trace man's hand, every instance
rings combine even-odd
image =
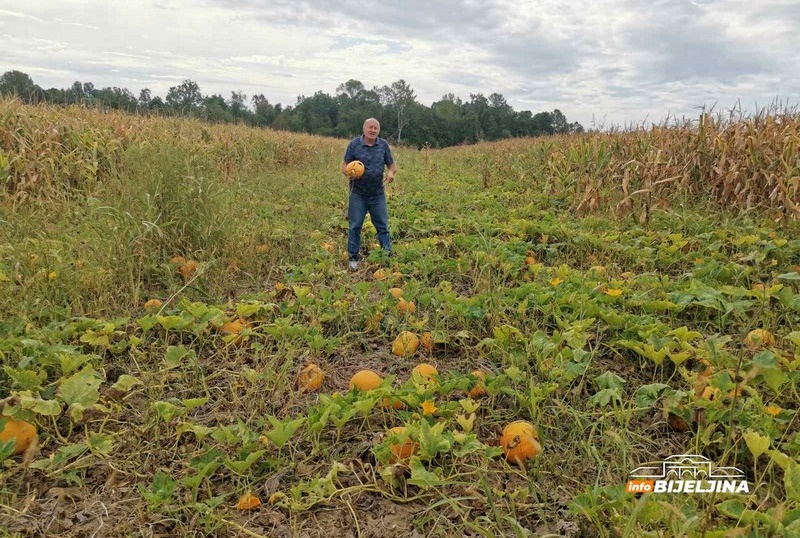
[[[387,174],[385,178],[385,182],[387,185],[393,182],[394,178],[394,174]]]

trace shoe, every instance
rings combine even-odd
[[[353,271],[357,271],[359,267],[359,262],[355,260],[351,260],[350,262],[349,260],[349,270]]]

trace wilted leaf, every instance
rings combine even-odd
[[[58,392],[59,395],[67,405],[80,404],[87,409],[99,401],[99,387],[101,383],[100,375],[90,365],[79,372],[68,378],[62,380]]]
[[[753,430],[747,430],[743,435],[743,437],[748,447],[748,448],[755,458],[757,458],[765,452],[769,448],[770,440],[768,437],[764,436]]]

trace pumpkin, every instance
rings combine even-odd
[[[392,296],[396,299],[402,299],[403,295],[403,291],[402,288],[396,287],[392,287],[389,291]]]
[[[474,386],[467,393],[469,397],[474,398],[481,396],[486,394],[486,390],[484,384],[486,377],[486,373],[480,370],[472,371],[471,375],[475,376],[477,379]]]
[[[365,169],[363,162],[356,160],[348,163],[345,168],[345,172],[347,176],[354,180],[359,179],[363,176]]]
[[[158,299],[151,299],[146,301],[144,305],[144,309],[149,313],[155,313],[161,308],[163,303]]]
[[[398,310],[403,313],[414,313],[416,310],[415,302],[411,301],[407,301],[400,297],[397,307]]]
[[[356,388],[362,391],[367,391],[378,387],[382,382],[381,376],[375,372],[370,370],[361,370],[352,376],[349,385],[350,389]]]
[[[256,496],[249,492],[240,497],[237,503],[236,508],[239,510],[249,510],[261,505],[261,500]]]
[[[179,266],[178,271],[183,277],[188,278],[192,276],[196,271],[198,267],[198,263],[194,260],[187,260],[186,262]]]
[[[507,460],[520,466],[524,466],[527,460],[535,457],[542,451],[542,447],[538,439],[538,434],[535,428],[531,423],[524,421],[515,421],[506,426],[503,431],[500,440],[501,447]]]
[[[392,408],[396,410],[404,409],[405,403],[401,399],[396,397],[390,398],[384,398],[381,403],[382,407],[386,409]]]
[[[424,332],[420,337],[420,344],[424,350],[428,351],[432,351],[434,347],[433,337],[431,332]]]
[[[380,325],[384,318],[384,314],[380,312],[376,312],[375,314],[366,318],[364,325],[366,331],[371,332],[376,332],[380,327]]]
[[[4,444],[13,439],[17,439],[13,454],[21,454],[27,450],[37,435],[37,429],[34,425],[25,421],[13,419],[12,417],[0,416],[0,444]]]
[[[238,336],[232,339],[232,342],[237,345],[242,343],[245,337],[239,333],[250,324],[245,320],[240,318],[234,321],[227,322],[222,325],[220,329],[220,333],[226,336]]]
[[[314,364],[309,364],[299,372],[296,383],[298,390],[302,392],[309,391],[317,391],[321,386],[324,379],[324,373],[318,365]]]
[[[406,437],[405,441],[390,444],[389,448],[392,454],[390,458],[390,463],[405,462],[409,460],[416,450],[417,444],[410,439],[410,437]],[[389,436],[398,436],[402,437],[406,432],[406,428],[401,426],[397,427],[391,428],[388,433]]]
[[[385,280],[388,276],[388,273],[386,269],[377,269],[373,274],[373,278],[376,280],[381,281]]]
[[[432,382],[436,383],[436,377],[439,373],[435,367],[426,363],[419,363],[412,371],[411,375],[413,380],[425,383]]]
[[[419,336],[409,331],[402,331],[394,341],[392,345],[392,354],[399,356],[409,356],[414,354],[417,350],[420,344]]]
[[[749,332],[746,337],[744,342],[746,346],[752,349],[760,347],[764,347],[773,346],[775,343],[775,339],[772,333],[764,329],[754,329]]]

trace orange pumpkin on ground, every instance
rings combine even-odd
[[[192,276],[196,271],[198,267],[198,263],[194,260],[187,260],[186,262],[179,266],[178,271],[183,277],[188,278]]]
[[[535,457],[541,452],[542,447],[538,439],[538,434],[535,427],[531,423],[524,421],[515,421],[506,426],[503,431],[501,436],[500,443],[507,460],[520,466],[524,466],[527,460]]]
[[[237,503],[236,508],[239,510],[249,510],[261,505],[261,500],[256,496],[249,492],[240,497]]]
[[[764,347],[774,346],[775,342],[774,336],[770,331],[758,328],[750,331],[747,335],[744,342],[746,346],[752,349]]]
[[[388,409],[392,408],[396,410],[404,409],[405,404],[400,398],[394,397],[389,398],[384,398],[381,403],[383,408]]]
[[[155,313],[161,308],[163,303],[158,299],[151,299],[146,301],[144,305],[144,309],[149,313]]]
[[[16,439],[14,454],[21,454],[26,451],[36,437],[37,433],[36,426],[28,422],[14,419],[10,417],[0,416],[0,443],[4,444],[12,439]]]
[[[408,437],[404,440],[406,441],[391,444],[389,448],[392,453],[390,459],[390,463],[407,462],[417,449],[417,444]],[[400,426],[400,427],[391,428],[388,433],[389,436],[397,435],[402,436],[406,431],[405,427]]]
[[[410,314],[416,312],[416,307],[414,301],[407,301],[402,298],[400,298],[397,305],[397,308],[400,312]]]
[[[402,331],[394,341],[392,345],[392,353],[397,356],[409,356],[414,354],[417,350],[420,344],[419,336],[409,331]]]
[[[425,383],[432,382],[436,383],[436,377],[439,373],[437,369],[433,366],[429,364],[425,363],[419,363],[412,371],[412,379],[421,381]]]
[[[474,398],[487,394],[486,393],[485,385],[486,373],[480,370],[477,370],[470,373],[477,378],[474,386],[467,393],[469,397]]]
[[[426,351],[432,351],[434,347],[433,337],[431,332],[424,332],[420,337],[420,344],[422,348]]]
[[[302,392],[309,391],[316,391],[321,387],[324,380],[324,373],[318,365],[314,364],[309,364],[299,372],[296,384],[298,390]]]
[[[363,391],[371,390],[377,388],[382,382],[381,376],[375,372],[370,370],[361,370],[352,376],[349,385],[350,389],[356,388]]]

